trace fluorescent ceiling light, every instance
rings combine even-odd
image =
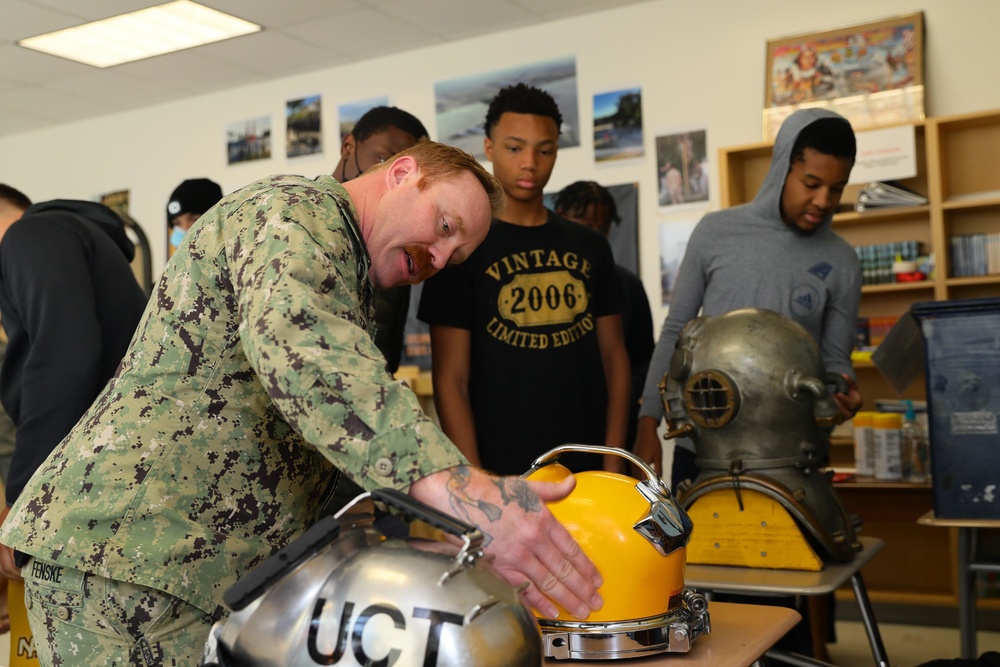
[[[54,32],[19,40],[18,45],[97,67],[104,68],[202,45],[260,31],[261,26],[187,0],[178,0],[165,4]]]

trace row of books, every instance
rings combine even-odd
[[[856,347],[859,349],[872,349],[878,347],[899,319],[899,316],[874,316],[872,317],[858,317],[856,327]]]
[[[879,182],[875,181],[865,184],[859,191],[855,205],[855,210],[859,212],[884,207],[917,206],[926,205],[928,201],[927,197],[914,192],[894,181]]]
[[[915,240],[871,245],[859,246],[855,248],[862,265],[863,285],[882,284],[896,283],[896,277],[893,271],[893,264],[897,261],[917,261],[920,254],[920,242]]]
[[[956,277],[1000,274],[1000,233],[976,233],[965,235],[956,235],[951,237],[952,276]]]

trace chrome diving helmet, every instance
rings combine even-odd
[[[572,474],[576,479],[576,487],[566,498],[547,504],[551,512],[568,530],[605,580],[600,590],[605,606],[578,622],[562,609],[558,619],[539,618],[546,656],[559,659],[619,659],[663,653],[689,651],[694,640],[711,630],[706,598],[700,594],[684,588],[685,550],[693,528],[688,515],[675,501],[666,485],[642,459],[622,449],[581,445],[562,445],[537,458],[525,476],[526,480],[557,482]],[[558,456],[572,452],[620,455],[646,474],[642,481],[624,475],[600,471],[573,472],[558,463]]]
[[[455,667],[471,665],[490,667],[538,667],[542,661],[542,642],[537,621],[520,600],[518,590],[503,581],[487,563],[482,551],[483,534],[477,529],[389,488],[362,494],[334,516],[323,519],[228,590],[223,597],[232,615],[213,626],[201,665],[205,667],[314,667],[318,665],[420,667]],[[461,539],[464,546],[429,540],[383,538],[371,525],[373,516],[356,508],[369,498],[382,501]]]
[[[739,501],[741,488],[755,490],[775,499],[792,515],[823,560],[850,561],[860,546],[855,533],[857,519],[847,515],[832,486],[826,466],[829,456],[829,432],[840,419],[839,409],[827,385],[846,392],[846,382],[841,375],[826,372],[817,344],[801,325],[771,310],[748,308],[713,317],[703,316],[690,321],[678,338],[669,371],[660,386],[668,427],[667,437],[688,436],[694,441],[699,474],[692,485],[678,488],[678,498],[686,509],[706,493],[725,488],[732,489]]]

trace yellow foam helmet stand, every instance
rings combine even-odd
[[[10,667],[39,667],[39,662],[36,656],[32,632],[29,626],[24,600],[24,589],[23,582],[19,580],[8,580],[8,608],[11,626],[10,631]]]
[[[699,530],[694,533],[688,547],[688,559],[691,563],[758,568],[818,571],[823,569],[823,561],[809,543],[796,521],[780,502],[763,493],[748,488],[741,491],[742,505],[731,489],[712,491],[700,497],[687,508],[688,514]]]
[[[604,600],[604,606],[583,620],[591,622],[646,618],[666,614],[680,605],[680,596],[684,586],[685,548],[680,548],[666,556],[661,556],[645,537],[634,530],[633,525],[649,512],[649,502],[635,490],[636,480],[620,474],[598,471],[586,471],[574,474],[578,483],[568,497],[548,505],[551,512],[567,529],[601,573],[604,583],[599,592]],[[574,473],[559,464],[551,464],[532,472],[527,479],[535,481],[557,482]],[[560,618],[571,619],[571,615],[560,607]]]

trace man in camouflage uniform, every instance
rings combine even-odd
[[[481,243],[502,200],[500,186],[471,156],[453,148],[425,141],[342,186],[332,178],[271,177],[230,194],[201,218],[167,266],[120,369],[83,418],[29,482],[0,532],[0,541],[29,556],[22,570],[39,657],[43,665],[196,665],[212,622],[225,614],[221,593],[314,522],[324,497],[341,473],[366,489],[391,486],[444,511],[450,511],[451,478],[463,478],[463,493],[479,501],[467,516],[485,530],[498,572],[513,584],[528,582],[525,600],[551,617],[557,613],[553,600],[581,617],[601,604],[598,572],[543,503],[567,495],[574,483],[536,484],[513,478],[497,478],[467,467],[467,461],[420,409],[415,396],[403,385],[392,381],[372,340],[372,288],[420,281],[448,264],[462,261]],[[12,562],[3,570],[18,574]]]

